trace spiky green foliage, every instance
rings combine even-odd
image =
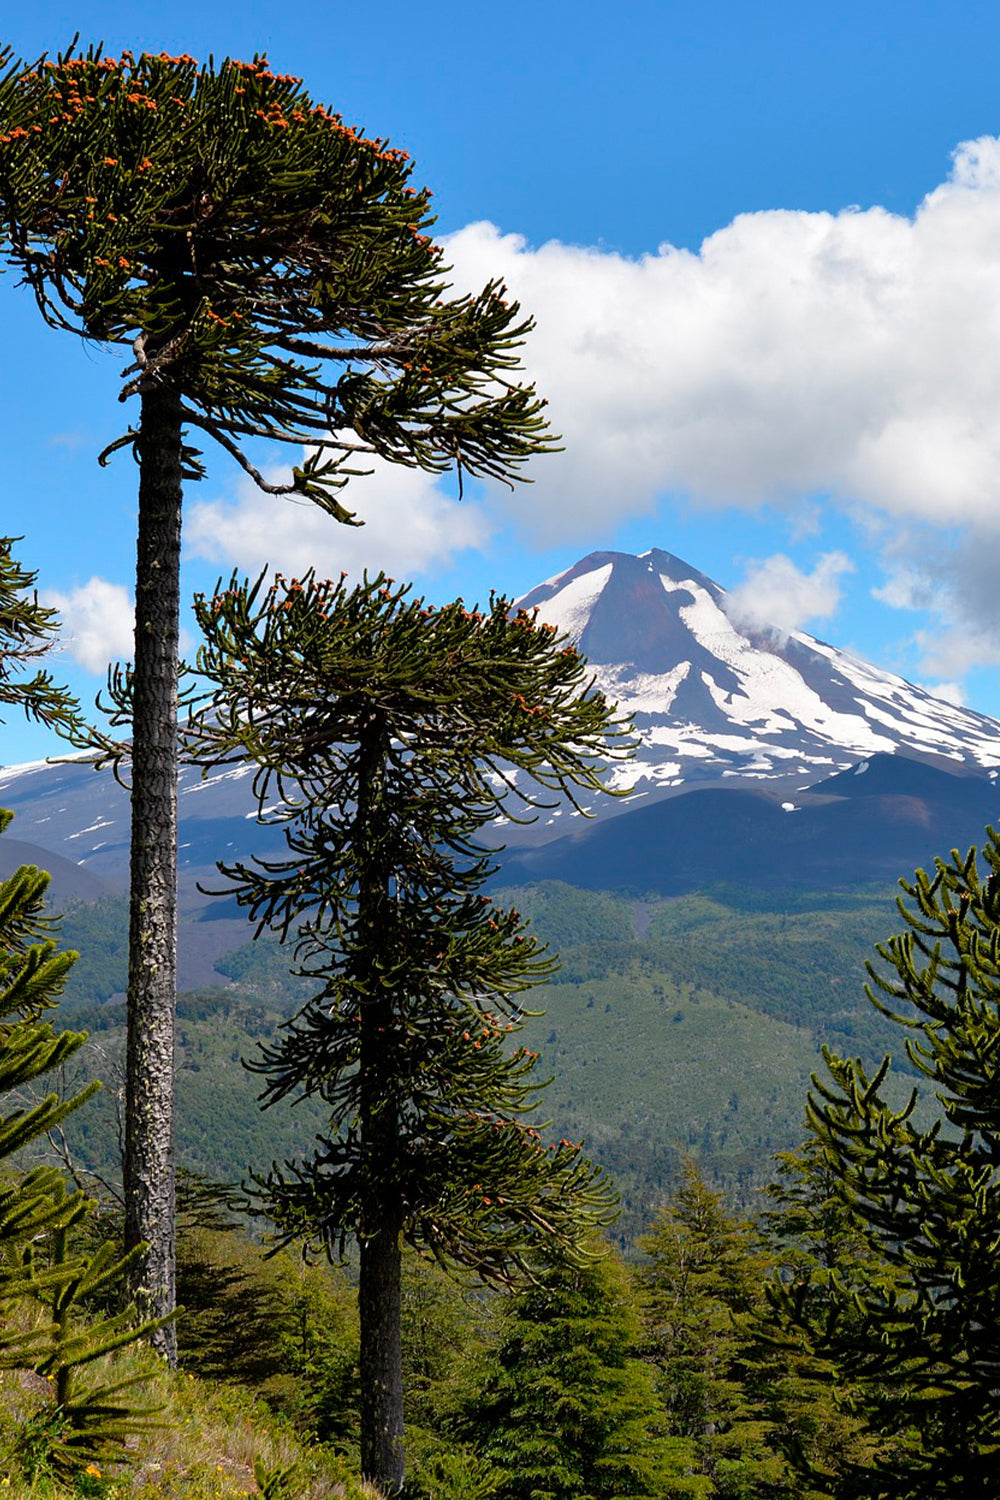
[[[551,792],[600,789],[607,756],[627,751],[626,735],[572,647],[500,598],[483,614],[456,603],[437,611],[381,575],[356,586],[306,579],[240,583],[195,607],[206,640],[197,664],[210,689],[187,736],[190,752],[207,767],[250,759],[261,809],[277,800],[290,852],[289,860],[221,867],[255,923],[293,941],[301,970],[321,981],[319,991],[254,1067],[266,1078],[265,1104],[303,1094],[324,1100],[331,1122],[311,1160],[274,1168],[261,1184],[268,1211],[286,1240],[302,1235],[333,1254],[351,1232],[360,1238],[362,1465],[365,1475],[391,1491],[402,1483],[401,1240],[492,1281],[516,1278],[530,1248],[549,1241],[572,1253],[586,1223],[608,1222],[614,1196],[602,1175],[569,1139],[547,1149],[525,1116],[536,1106],[535,1054],[514,1046],[523,992],[553,970],[518,911],[497,911],[479,889],[493,868],[480,831],[505,803],[516,774],[531,786],[521,803]]]
[[[0,1120],[0,1160],[12,1166],[17,1153],[52,1130],[100,1086],[94,1082],[73,1099],[63,1100],[54,1092],[39,1098],[32,1093],[36,1081],[60,1066],[86,1041],[85,1033],[56,1032],[44,1015],[54,1004],[76,955],[71,952],[59,953],[42,909],[49,876],[33,867],[21,867],[0,885],[0,1094],[12,1105]],[[21,1176],[10,1172],[0,1181],[0,1310],[34,1289],[36,1275],[31,1248],[39,1237],[77,1222],[84,1210],[83,1196],[64,1200],[61,1174],[55,1167],[39,1166]],[[10,1325],[0,1330],[0,1363],[11,1365],[32,1359],[44,1345],[44,1337],[33,1331],[14,1331]],[[0,834],[9,825],[12,813],[0,809]]]
[[[898,904],[907,928],[877,949],[883,964],[870,967],[869,997],[880,1010],[905,1028],[908,1059],[936,1103],[940,1119],[925,1129],[914,1120],[917,1089],[902,1109],[892,1109],[883,1094],[890,1058],[872,1075],[858,1062],[827,1054],[828,1077],[815,1080],[807,1115],[842,1204],[872,1255],[888,1272],[869,1281],[831,1271],[820,1299],[804,1278],[776,1298],[782,1317],[806,1331],[815,1352],[832,1360],[864,1392],[868,1422],[884,1443],[871,1468],[846,1473],[836,1494],[878,1497],[995,1496],[1000,1449],[1000,1354],[995,1334],[1000,1307],[997,1249],[1000,1238],[1000,840],[990,828],[984,848],[936,860],[933,875],[919,870]]]
[[[68,1192],[60,1170],[43,1164],[23,1174],[14,1171],[14,1155],[54,1130],[100,1086],[96,1082],[65,1101],[55,1091],[39,1099],[31,1093],[37,1081],[60,1066],[87,1041],[85,1033],[56,1032],[44,1014],[53,1007],[76,953],[59,953],[41,909],[49,876],[24,866],[0,886],[0,1095],[12,1106],[0,1121],[0,1158],[8,1167],[0,1188],[0,1367],[29,1368],[52,1379],[52,1420],[42,1424],[50,1439],[44,1462],[52,1472],[78,1472],[88,1459],[119,1452],[149,1414],[123,1395],[131,1381],[117,1382],[95,1377],[82,1385],[75,1379],[79,1370],[138,1337],[133,1310],[95,1321],[84,1314],[83,1305],[103,1288],[120,1280],[126,1268],[110,1244],[101,1244],[91,1253],[74,1253],[70,1239],[96,1205],[81,1191]],[[0,811],[0,832],[9,824],[11,813]],[[38,1309],[36,1319],[23,1317],[25,1307]]]
[[[182,396],[181,420],[219,442],[268,492],[305,494],[342,520],[348,516],[333,492],[373,454],[438,471],[451,468],[500,477],[545,445],[542,403],[511,377],[528,323],[494,282],[477,295],[448,298],[439,248],[430,242],[430,193],[411,187],[408,155],[347,125],[337,113],[313,101],[298,79],[274,73],[264,58],[199,65],[192,57],[145,53],[112,58],[92,49],[9,69],[0,89],[0,226],[9,260],[26,278],[48,323],[132,352],[119,397],[126,402],[154,382]],[[269,484],[244,452],[244,442],[259,438],[311,448],[286,484]],[[202,469],[190,447],[185,455],[192,474]]]
[[[52,648],[58,631],[58,619],[55,611],[40,604],[34,587],[38,574],[23,567],[13,556],[12,548],[17,538],[0,536],[0,639],[4,643],[0,660],[0,705],[19,708],[31,719],[62,732],[79,732],[82,727],[75,702],[65,689],[56,685],[50,672],[40,668],[25,680],[17,680],[21,673]]]
[[[649,1369],[636,1356],[641,1333],[625,1271],[608,1250],[595,1248],[592,1258],[581,1264],[546,1255],[537,1266],[534,1283],[511,1299],[502,1316],[496,1349],[483,1361],[481,1388],[469,1399],[456,1422],[459,1434],[497,1471],[492,1493],[499,1500],[614,1500],[705,1493],[683,1485],[686,1456],[662,1437],[663,1419]]]
[[[101,1243],[93,1253],[73,1254],[69,1231],[95,1204],[76,1192],[77,1210],[76,1219],[58,1224],[52,1234],[51,1248],[43,1265],[34,1267],[32,1296],[53,1320],[45,1351],[34,1367],[52,1381],[60,1435],[49,1456],[49,1466],[55,1473],[78,1474],[88,1460],[125,1454],[130,1440],[149,1426],[157,1408],[137,1405],[126,1393],[144,1381],[143,1375],[110,1380],[99,1374],[80,1379],[81,1372],[149,1331],[137,1328],[134,1308],[102,1318],[87,1317],[87,1303],[108,1288],[118,1286],[134,1256],[120,1258],[111,1242]],[[53,1195],[57,1207],[67,1195],[60,1186]]]
[[[288,1465],[267,1466],[260,1457],[256,1457],[253,1466],[254,1480],[262,1500],[297,1500],[302,1493],[304,1485],[304,1469],[298,1462]]]
[[[206,640],[197,665],[213,689],[187,739],[206,767],[248,758],[259,767],[254,788],[262,806],[281,797],[291,859],[222,867],[254,922],[292,939],[303,971],[323,980],[323,987],[253,1068],[265,1076],[267,1105],[301,1091],[329,1104],[333,1129],[312,1162],[267,1178],[268,1206],[287,1237],[306,1232],[333,1252],[350,1232],[366,1233],[373,1203],[383,1193],[402,1198],[409,1242],[489,1278],[504,1279],[538,1237],[574,1241],[585,1204],[606,1215],[608,1192],[573,1142],[549,1150],[522,1117],[535,1101],[534,1054],[511,1049],[523,992],[554,969],[517,911],[498,911],[478,890],[490,870],[489,853],[476,839],[517,770],[552,789],[601,788],[605,759],[623,739],[602,696],[589,691],[583,661],[551,630],[496,598],[485,615],[454,604],[437,611],[382,576],[351,589],[341,582],[239,583],[195,607]],[[366,1124],[392,1122],[392,1155],[373,1154],[365,1133]]]

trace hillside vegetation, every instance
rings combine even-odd
[[[736,888],[644,901],[550,883],[494,892],[498,904],[518,906],[562,961],[556,981],[532,993],[525,1041],[540,1052],[552,1081],[541,1106],[555,1136],[582,1137],[618,1182],[623,1198],[622,1239],[628,1245],[677,1180],[681,1152],[695,1157],[708,1180],[748,1206],[770,1174],[772,1154],[796,1145],[803,1135],[802,1100],[823,1043],[871,1062],[888,1050],[899,1052],[898,1030],[879,1017],[863,994],[864,963],[899,921],[891,893],[881,886],[833,896],[825,892],[769,897]],[[178,1131],[181,1162],[192,1170],[233,1181],[308,1149],[324,1117],[313,1101],[259,1111],[256,1081],[242,1065],[310,995],[309,982],[289,976],[286,954],[266,935],[218,960],[219,985],[182,996],[178,1010]],[[70,1126],[73,1149],[85,1165],[114,1171],[116,1089],[123,1049],[123,1004],[125,902],[107,897],[97,905],[72,907],[62,923],[62,940],[85,955],[71,974],[60,1016],[91,1033],[83,1067],[106,1082],[105,1092]]]

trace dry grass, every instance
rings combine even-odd
[[[343,1461],[317,1443],[303,1443],[257,1400],[238,1388],[205,1382],[182,1372],[170,1373],[146,1350],[120,1351],[111,1367],[94,1373],[116,1379],[143,1376],[132,1397],[136,1406],[160,1408],[149,1429],[130,1439],[126,1462],[99,1460],[70,1479],[45,1474],[46,1420],[55,1411],[50,1383],[27,1371],[7,1371],[0,1375],[0,1500],[78,1500],[81,1495],[97,1500],[242,1500],[260,1493],[254,1479],[255,1459],[270,1470],[297,1467],[297,1479],[282,1500],[375,1500],[375,1494],[352,1477]],[[36,1462],[36,1478],[25,1478],[23,1460],[26,1442]]]

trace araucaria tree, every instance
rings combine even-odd
[[[121,1399],[127,1382],[109,1385],[93,1379],[82,1389],[75,1379],[81,1367],[138,1336],[131,1310],[81,1327],[79,1308],[89,1292],[122,1276],[128,1261],[117,1261],[111,1244],[103,1244],[92,1257],[72,1253],[70,1233],[96,1205],[82,1191],[68,1192],[60,1170],[45,1164],[20,1173],[10,1169],[17,1156],[54,1130],[101,1086],[96,1081],[68,1101],[55,1093],[31,1097],[86,1042],[86,1034],[55,1030],[48,1018],[77,955],[59,951],[43,906],[50,876],[33,866],[20,866],[0,887],[0,1367],[30,1369],[50,1377],[53,1420],[49,1452],[26,1454],[16,1440],[7,1458],[32,1457],[64,1471],[77,1472],[85,1458],[119,1450],[145,1415]],[[34,588],[35,576],[12,556],[13,538],[0,538],[0,719],[12,706],[51,728],[74,732],[80,723],[75,702],[38,662],[53,645],[59,625],[53,611],[39,604]],[[42,1318],[25,1328],[22,1310],[34,1302]],[[5,831],[13,814],[0,809],[0,835]]]
[[[337,492],[373,456],[433,470],[507,477],[545,445],[542,401],[516,381],[517,348],[529,325],[492,282],[479,295],[448,299],[439,250],[429,241],[429,193],[410,187],[407,154],[364,136],[310,98],[295,78],[274,74],[264,58],[200,66],[187,56],[102,57],[99,50],[10,67],[0,82],[0,243],[50,325],[129,354],[118,399],[139,402],[138,418],[105,453],[129,447],[140,467],[132,772],[132,846],[126,1186],[127,1241],[148,1242],[135,1289],[142,1306],[162,1315],[173,1305],[172,1059],[176,952],[176,730],[182,481],[202,476],[202,459],[185,432],[213,439],[269,493],[307,498],[341,521],[350,519]],[[300,457],[286,483],[268,483],[251,457],[256,441],[292,445]],[[173,1354],[169,1324],[160,1347]]]
[[[49,671],[38,663],[53,646],[58,635],[58,619],[55,611],[39,603],[34,587],[38,575],[18,562],[12,551],[16,537],[0,537],[0,710],[18,708],[29,718],[62,734],[71,735],[81,732],[83,728],[76,702],[64,688],[55,684]]]
[[[288,1239],[302,1235],[332,1253],[353,1232],[360,1246],[362,1471],[388,1492],[403,1483],[400,1272],[402,1241],[496,1282],[517,1278],[531,1249],[547,1243],[573,1255],[592,1223],[606,1221],[614,1201],[605,1180],[569,1140],[546,1148],[524,1115],[534,1105],[533,1054],[513,1045],[521,994],[553,969],[515,910],[496,910],[480,888],[492,868],[481,830],[524,787],[524,797],[599,791],[609,757],[628,753],[629,734],[587,679],[583,660],[554,630],[496,598],[483,614],[454,603],[436,610],[381,576],[356,587],[314,580],[240,583],[195,607],[206,640],[197,664],[212,689],[191,731],[192,747],[206,767],[248,758],[257,765],[256,796],[287,823],[288,860],[223,867],[253,921],[295,943],[301,969],[321,982],[317,993],[258,1064],[268,1105],[291,1095],[317,1095],[330,1107],[330,1129],[311,1160],[273,1171],[261,1184],[268,1211]]]
[[[893,1108],[884,1092],[890,1059],[870,1077],[860,1062],[827,1055],[829,1077],[815,1082],[807,1113],[827,1174],[873,1262],[885,1271],[864,1279],[834,1270],[803,1274],[773,1294],[779,1321],[805,1332],[815,1353],[831,1361],[860,1392],[865,1417],[880,1446],[866,1466],[844,1468],[830,1493],[883,1500],[926,1500],[956,1496],[995,1500],[1000,1460],[1000,1117],[1000,837],[989,828],[985,848],[937,861],[933,876],[919,870],[899,904],[907,929],[878,948],[884,964],[868,967],[874,983],[867,992],[878,1008],[910,1031],[905,1044],[911,1067],[927,1085],[930,1125],[917,1121],[917,1089],[903,1109]]]

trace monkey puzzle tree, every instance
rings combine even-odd
[[[319,979],[321,988],[258,1063],[267,1105],[294,1094],[319,1096],[330,1108],[330,1128],[311,1161],[274,1169],[261,1184],[266,1207],[286,1239],[304,1235],[331,1253],[353,1232],[360,1246],[362,1470],[382,1488],[395,1491],[403,1480],[400,1282],[402,1241],[501,1283],[518,1276],[531,1249],[545,1243],[578,1252],[587,1223],[607,1221],[614,1197],[599,1173],[568,1140],[546,1148],[523,1116],[535,1105],[534,1054],[511,1046],[521,1013],[518,996],[553,970],[517,912],[497,910],[479,888],[493,868],[481,831],[523,784],[522,806],[543,792],[599,791],[609,755],[629,753],[628,733],[587,679],[583,659],[552,629],[495,597],[486,613],[465,610],[460,600],[437,611],[382,576],[353,588],[308,577],[300,582],[239,583],[195,608],[205,639],[197,668],[211,687],[188,733],[189,745],[205,767],[248,759],[257,765],[255,795],[287,824],[288,860],[221,866],[253,921],[294,942],[302,971]]]
[[[176,733],[182,481],[203,475],[201,455],[184,437],[189,428],[215,440],[266,492],[308,498],[338,520],[350,520],[336,493],[371,455],[430,470],[507,477],[545,445],[542,401],[513,380],[517,348],[529,326],[493,282],[477,295],[448,299],[439,249],[428,238],[430,194],[410,187],[407,154],[364,136],[310,98],[297,79],[273,73],[264,58],[200,66],[188,56],[103,57],[99,49],[10,67],[0,82],[0,240],[50,325],[130,353],[118,399],[139,401],[139,418],[100,457],[130,447],[139,467],[132,773],[132,848],[126,1161],[127,1243],[149,1242],[134,1288],[141,1304],[162,1315],[173,1305],[172,1055],[176,954]],[[259,439],[307,450],[285,483],[268,482],[250,455]],[[160,1334],[163,1351],[172,1356],[172,1330]]]
[[[934,875],[919,870],[898,904],[907,929],[877,948],[884,966],[870,966],[869,996],[881,1011],[910,1031],[905,1045],[911,1068],[931,1089],[937,1121],[928,1125],[915,1116],[919,1089],[901,1109],[893,1108],[884,1089],[890,1058],[870,1076],[860,1062],[826,1054],[829,1077],[815,1080],[806,1113],[826,1171],[876,1273],[861,1274],[836,1266],[823,1274],[803,1274],[772,1292],[777,1319],[805,1333],[814,1352],[833,1363],[861,1393],[866,1424],[881,1442],[867,1464],[842,1466],[831,1494],[889,1500],[996,1496],[1000,1439],[1000,1267],[1000,837],[989,828],[985,846],[935,861]]]
[[[50,650],[58,634],[58,620],[55,611],[40,604],[34,590],[37,574],[24,568],[14,557],[12,550],[16,537],[0,537],[0,704],[21,709],[27,717],[61,733],[74,734],[82,730],[77,704],[67,691],[53,682],[51,673],[40,667],[24,680],[17,679]]]

